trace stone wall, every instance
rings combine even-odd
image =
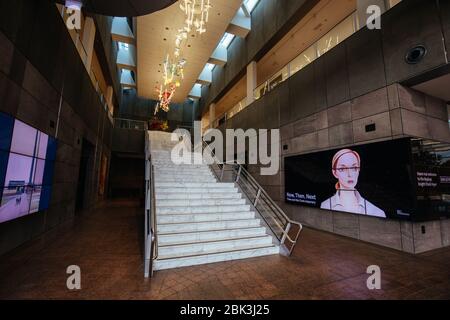
[[[58,144],[51,201],[49,210],[0,224],[0,255],[74,217],[75,211],[80,163],[83,141],[88,141],[95,149],[87,178],[86,184],[91,192],[86,191],[85,207],[90,207],[98,202],[98,179],[102,154],[110,158],[112,125],[80,58],[54,2],[42,0],[19,0],[11,1],[1,0],[0,8],[0,110],[52,136],[57,136]]]

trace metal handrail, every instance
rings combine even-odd
[[[223,162],[218,159],[213,152],[208,144],[203,140],[203,148],[208,149],[208,153],[213,157],[214,163],[217,167],[219,169],[220,175],[214,170],[212,170],[220,182],[222,182],[224,177],[225,167],[227,165],[231,166],[236,174],[236,178],[234,182],[239,185],[241,185],[241,189],[257,211],[280,242],[280,244],[285,246],[286,241],[288,241],[292,244],[288,250],[290,256],[293,251],[303,228],[302,224],[289,218],[285,213],[272,199],[265,190],[247,170],[240,164],[235,161],[229,161]],[[260,201],[264,201],[268,205],[270,210],[277,219],[273,219],[275,223],[282,231],[282,236],[280,237],[257,206]],[[245,183],[254,189],[256,195],[253,202],[251,196],[242,186]],[[298,226],[298,231],[293,238],[289,235],[293,225]],[[279,223],[278,219],[285,222],[283,223]]]
[[[144,269],[144,277],[148,278],[153,276],[153,263],[158,257],[158,239],[157,234],[156,211],[156,203],[154,177],[154,168],[151,156],[148,135],[146,135],[146,181],[145,188],[146,186],[145,205],[145,246]]]

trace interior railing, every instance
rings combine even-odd
[[[222,162],[216,157],[207,143],[203,141],[203,147],[213,158],[214,161],[211,167],[219,182],[233,182],[237,185],[259,214],[274,235],[278,240],[286,255],[291,255],[298,241],[299,236],[303,228],[301,224],[289,218],[284,212],[273,200],[264,189],[256,180],[242,165],[235,162]]]
[[[153,276],[153,262],[157,259],[158,255],[157,227],[156,218],[155,195],[154,172],[154,167],[152,163],[149,138],[146,132],[145,161],[145,175],[146,179],[145,184],[145,233],[144,237],[145,241],[144,264],[144,277],[148,278]]]

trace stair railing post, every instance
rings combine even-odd
[[[239,181],[242,169],[242,166],[239,166],[239,168],[235,182],[235,183],[239,183],[237,182]]]
[[[291,224],[290,221],[287,225],[286,229],[284,230],[283,235],[281,242],[281,244],[282,246],[285,242],[289,232],[291,228]]]
[[[257,204],[261,195],[261,188],[258,188],[258,191],[254,202],[254,206],[255,208]]]
[[[224,173],[225,167],[225,166],[226,165],[222,164],[222,169],[221,171],[220,182],[224,181],[223,180]]]

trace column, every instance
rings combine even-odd
[[[113,115],[113,111],[114,107],[113,102],[113,88],[112,86],[108,86],[107,88],[106,97],[105,97],[108,107],[110,114]]]
[[[94,20],[90,17],[86,17],[84,26],[83,33],[82,43],[86,53],[86,57],[85,66],[89,73],[90,72],[92,63],[92,59],[94,50],[94,45],[96,29]]]
[[[247,106],[254,102],[254,90],[256,89],[257,83],[257,63],[253,60],[247,67]]]
[[[216,105],[214,103],[210,105],[209,110],[209,114],[210,128],[214,128],[214,121],[216,120],[215,109]]]

